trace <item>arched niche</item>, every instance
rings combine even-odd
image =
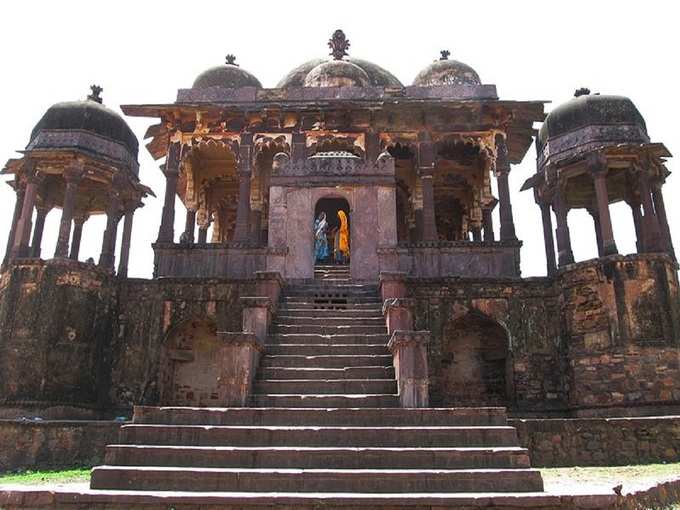
[[[216,326],[213,321],[205,319],[189,319],[172,328],[166,336],[161,357],[161,369],[160,392],[162,405],[204,406],[219,405],[218,391],[219,368],[217,362],[220,343],[216,333]]]
[[[507,406],[512,398],[512,366],[508,335],[504,327],[488,316],[478,311],[472,311],[463,316],[448,322],[444,327],[441,358],[436,371],[443,406]]]

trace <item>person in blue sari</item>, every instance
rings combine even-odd
[[[325,213],[321,212],[314,222],[314,235],[315,241],[314,246],[315,264],[324,261],[328,258],[330,253],[329,251],[327,237],[328,224]]]

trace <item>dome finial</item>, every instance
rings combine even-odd
[[[440,60],[448,60],[448,58],[450,55],[451,54],[449,50],[441,50],[440,52],[441,58],[440,56]]]
[[[100,86],[96,85],[90,85],[91,92],[92,93],[87,96],[88,101],[89,100],[102,104],[102,99],[100,95],[103,90],[104,89]]]
[[[591,93],[590,89],[583,87],[582,88],[576,89],[574,93],[574,97],[579,97],[583,95],[588,95]]]
[[[330,56],[331,54],[335,60],[341,60],[344,56],[348,55],[347,51],[350,46],[350,41],[346,37],[342,30],[338,29],[333,33],[332,38],[328,40],[328,45],[331,50]]]
[[[236,58],[235,55],[231,54],[227,54],[225,58],[225,63],[229,65],[233,65],[237,66],[239,65],[235,63]]]

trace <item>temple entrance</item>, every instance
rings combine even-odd
[[[164,372],[162,380],[161,400],[164,405],[203,406],[217,405],[219,400],[218,391],[219,370],[217,360],[217,352],[221,346],[217,337],[215,325],[208,321],[196,320],[190,320],[179,325],[168,337],[164,351]]]
[[[444,330],[444,343],[442,347],[442,361],[439,370],[440,386],[443,406],[507,406],[510,392],[508,385],[513,378],[509,372],[508,339],[505,331],[498,323],[479,313],[472,312],[448,324]]]
[[[316,204],[314,214],[314,265],[350,265],[350,206],[345,198],[321,198]],[[345,220],[345,228],[341,219],[341,210]],[[325,214],[325,226],[321,219]]]

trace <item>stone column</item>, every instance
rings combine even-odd
[[[84,214],[80,215],[76,215],[74,218],[74,227],[71,242],[71,248],[69,258],[74,260],[78,260],[82,236],[83,227],[85,222],[88,218],[88,216]]]
[[[591,216],[593,223],[596,236],[596,241],[598,254],[598,258],[604,256],[603,243],[602,233],[600,220],[599,215],[597,209],[593,208],[587,208],[588,212]]]
[[[486,242],[493,242],[495,239],[493,228],[493,224],[492,209],[488,208],[482,209],[483,220],[483,240]]]
[[[30,256],[34,258],[40,258],[41,254],[41,247],[46,217],[50,210],[50,208],[46,206],[35,207],[37,212],[36,217],[36,221],[33,229],[33,233],[30,251]]]
[[[206,227],[201,227],[203,226],[199,227],[198,236],[198,244],[203,244],[207,243],[207,234],[208,228]]]
[[[429,388],[428,367],[427,346],[430,335],[428,331],[412,331],[396,330],[392,334],[388,344],[388,350],[392,353],[394,360],[395,373],[398,385],[398,390],[401,408],[415,408],[428,407],[429,401]]]
[[[16,199],[10,231],[8,237],[4,258],[2,264],[3,269],[6,267],[11,257],[11,253],[13,248],[17,229],[17,225],[21,216],[25,192],[24,188],[20,184],[16,184]]]
[[[35,171],[33,167],[27,170],[27,181],[25,193],[20,216],[17,226],[11,258],[22,258],[30,255],[29,246],[32,223],[32,216],[39,184],[43,180],[43,175]]]
[[[187,209],[186,214],[185,223],[184,236],[184,240],[190,244],[194,244],[195,235],[196,211],[191,209]]]
[[[559,266],[562,266],[573,263],[574,261],[567,218],[568,211],[563,189],[558,188],[553,198],[553,209],[555,212],[557,224],[555,235],[556,233]]]
[[[264,350],[264,345],[254,332],[216,332],[222,343],[215,357],[219,371],[218,386],[219,405],[226,407],[242,407],[248,405],[252,391],[252,386],[259,363],[260,357]]]
[[[597,226],[601,240],[601,245],[600,256],[617,254],[618,250],[614,239],[609,207],[609,200],[606,180],[608,171],[606,158],[601,155],[595,155],[589,159],[588,164],[589,169],[593,177],[596,196]]]
[[[641,202],[643,210],[642,227],[644,242],[643,244],[645,252],[651,252],[662,251],[661,240],[661,234],[659,226],[658,218],[654,209],[651,197],[649,182],[649,175],[645,169],[638,171],[638,187],[640,194]]]
[[[512,210],[509,187],[509,175],[511,167],[508,158],[506,141],[502,135],[498,134],[495,139],[497,152],[496,157],[496,173],[498,186],[499,202],[500,228],[500,241],[508,241],[517,240],[516,236]]]
[[[83,170],[81,166],[66,168],[63,175],[65,182],[65,191],[64,200],[62,206],[62,213],[57,243],[54,256],[64,258],[68,256],[69,250],[69,242],[71,235],[71,230],[76,198],[79,184],[83,174]]]
[[[422,211],[422,240],[426,242],[434,242],[438,240],[434,199],[433,176],[435,168],[435,149],[428,133],[419,133],[418,154],[418,168],[421,181],[423,206]]]
[[[252,136],[243,135],[239,152],[238,176],[239,180],[239,200],[237,208],[236,222],[234,232],[234,241],[241,243],[248,243],[250,230],[249,228],[250,220],[251,170],[251,147],[250,143]]]
[[[134,210],[125,212],[122,238],[122,242],[119,266],[118,267],[118,275],[122,277],[127,277],[128,271],[131,238],[134,214]]]
[[[115,252],[117,232],[117,228],[121,215],[121,210],[120,198],[117,192],[111,190],[110,202],[107,211],[107,225],[103,236],[102,247],[99,262],[99,266],[108,271],[113,271],[115,260]]]
[[[175,198],[177,187],[177,182],[179,175],[179,167],[181,151],[181,144],[177,142],[170,144],[164,168],[164,174],[166,178],[166,182],[165,195],[160,228],[157,242],[162,243],[172,243],[174,239]]]
[[[655,182],[652,187],[652,194],[653,202],[660,228],[665,250],[667,250],[671,256],[671,257],[675,259],[675,254],[669,225],[662,190],[662,182]]]
[[[547,272],[548,276],[552,276],[556,271],[555,249],[553,237],[552,222],[550,207],[549,203],[545,201],[541,201],[539,204],[541,211],[546,262]]]
[[[482,240],[482,232],[480,227],[472,227],[471,229],[473,241],[477,242],[481,242]]]
[[[307,158],[306,137],[306,133],[293,133],[292,136],[291,159],[294,161],[303,160]]]
[[[643,253],[643,243],[642,220],[642,215],[640,205],[640,203],[634,200],[626,200],[631,210],[633,221],[636,237],[636,248],[638,253]]]

